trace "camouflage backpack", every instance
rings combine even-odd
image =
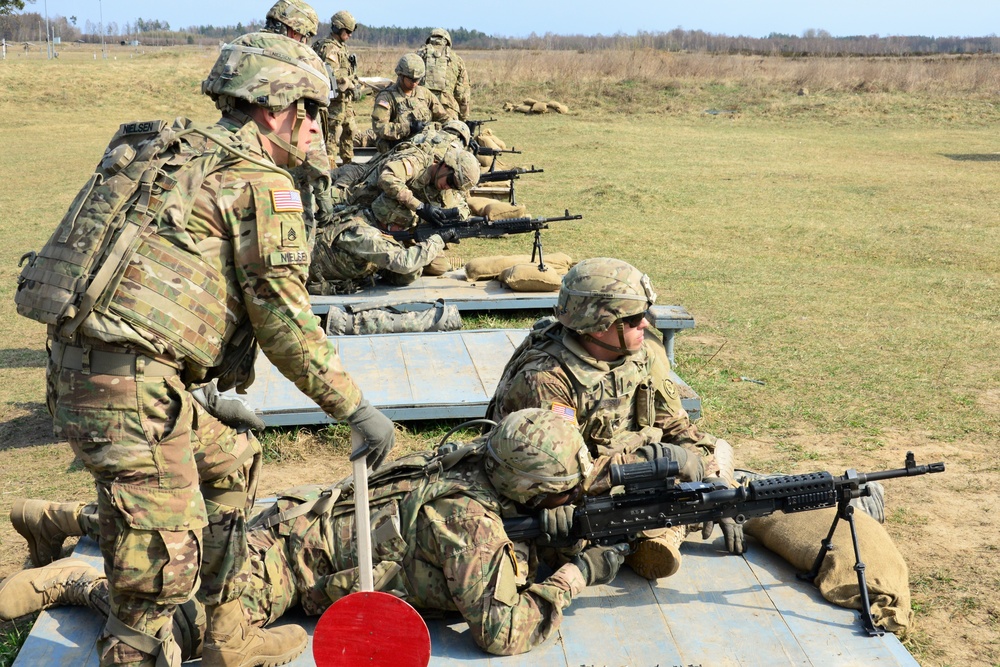
[[[185,276],[200,288],[214,288],[203,295],[206,302],[217,301],[225,309],[225,289],[219,290],[196,253],[160,237],[164,230],[173,230],[180,236],[196,195],[206,177],[230,154],[240,152],[232,135],[220,129],[193,126],[187,119],[179,118],[171,125],[164,120],[124,123],[113,137],[95,171],[77,195],[63,219],[40,251],[24,254],[15,298],[18,314],[49,325],[50,334],[71,341],[78,332],[114,342],[138,337],[134,328],[148,330],[207,366],[216,352],[175,326],[158,324],[152,313],[144,312],[142,302],[126,306],[112,298],[129,271],[137,252],[145,257],[155,257],[167,281],[176,276]],[[212,321],[207,336],[221,338],[232,323]],[[110,332],[108,323],[97,324],[94,314],[108,315],[107,322],[124,321],[129,325]],[[180,329],[205,329],[202,317]],[[155,298],[172,299],[165,284]]]

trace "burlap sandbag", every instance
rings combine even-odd
[[[536,100],[532,98],[524,98],[521,105],[532,106],[538,103],[538,100]]]
[[[548,108],[545,102],[538,102],[531,106],[531,112],[535,114],[543,114],[548,112]]]
[[[507,146],[490,128],[486,127],[481,129],[480,133],[477,137],[477,141],[482,145],[499,150],[506,150]]]
[[[854,512],[862,560],[865,564],[872,614],[876,624],[895,634],[905,634],[912,620],[907,565],[883,526],[863,512]],[[788,514],[778,512],[767,517],[750,519],[743,529],[802,572],[810,570],[836,513],[835,507],[821,510]],[[833,541],[834,549],[827,554],[814,582],[825,599],[839,606],[861,610],[860,594],[855,567],[855,557],[849,527],[843,520],[838,526]]]
[[[556,111],[557,113],[564,114],[569,112],[568,107],[560,102],[554,100],[550,100],[546,103],[549,110]]]
[[[530,105],[520,105],[513,110],[517,112],[526,114],[531,113],[533,107]]]
[[[480,154],[477,154],[476,157],[478,161],[482,168],[487,169],[493,164],[493,158],[494,157]]]
[[[540,271],[537,264],[532,263],[518,264],[502,271],[498,279],[510,289],[517,292],[550,292],[559,291],[562,275],[557,272],[554,267],[550,265],[546,257],[546,271]]]
[[[489,197],[471,196],[466,198],[469,207],[474,216],[484,216],[492,220],[497,220],[524,217],[526,214],[526,206],[522,205],[515,205]]]
[[[526,264],[531,262],[531,255],[513,255],[509,256],[491,256],[475,258],[466,263],[465,268],[466,278],[471,281],[484,280],[496,278],[505,270],[519,264]],[[544,256],[545,264],[561,276],[565,274],[574,263],[571,257],[564,253],[546,253]]]

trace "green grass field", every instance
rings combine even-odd
[[[733,442],[740,464],[777,471],[898,466],[906,449],[915,449],[919,461],[947,459],[950,474],[890,485],[890,506],[899,510],[889,528],[910,564],[918,628],[907,644],[924,665],[993,664],[1000,635],[999,559],[993,538],[998,521],[987,511],[1000,487],[997,444],[1000,427],[1000,218],[996,188],[1000,171],[1000,90],[902,90],[812,85],[813,94],[799,96],[790,80],[760,81],[713,73],[622,79],[596,70],[575,89],[518,61],[519,83],[479,78],[512,70],[484,54],[469,60],[476,86],[475,115],[496,114],[495,133],[524,152],[517,162],[544,167],[545,173],[520,179],[517,195],[533,215],[553,215],[567,208],[586,217],[580,223],[557,223],[544,236],[545,248],[575,257],[617,256],[648,271],[661,302],[684,305],[698,324],[677,339],[678,373],[704,397],[704,428]],[[216,111],[197,91],[214,58],[213,51],[192,49],[101,62],[84,58],[0,63],[0,278],[0,576],[20,568],[26,553],[5,516],[15,496],[88,498],[91,478],[52,437],[44,404],[44,327],[17,316],[12,299],[20,254],[41,247],[121,122],[183,115],[213,121]],[[344,446],[302,447],[303,433],[268,434],[273,450],[266,493],[282,486],[293,464],[329,480],[343,467]],[[502,102],[526,96],[556,97],[572,108],[568,115],[524,116],[500,111]],[[465,241],[457,250],[462,257],[526,251],[528,236],[496,241]],[[443,431],[413,428],[404,444],[417,448]],[[733,382],[744,376],[766,383]],[[933,483],[936,496],[921,496]]]

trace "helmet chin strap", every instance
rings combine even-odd
[[[291,134],[291,143],[286,141],[271,130],[261,130],[261,134],[266,137],[269,141],[286,152],[287,156],[286,164],[278,166],[290,167],[294,167],[301,164],[305,161],[306,153],[297,147],[298,137],[306,115],[304,102],[301,97],[296,103],[296,115]]]
[[[618,354],[624,356],[632,355],[638,352],[638,349],[632,350],[627,347],[624,335],[624,323],[619,319],[615,325],[616,331],[618,336],[619,346],[617,347],[608,344],[596,338],[589,334],[583,334],[583,338],[595,345],[601,348]]]

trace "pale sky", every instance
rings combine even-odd
[[[350,10],[359,22],[375,26],[427,26],[475,29],[497,36],[526,36],[530,34],[603,34],[668,31],[678,27],[718,34],[762,37],[772,32],[799,34],[808,29],[823,29],[836,36],[863,35],[987,36],[1000,32],[1000,3],[996,0],[717,0],[710,2],[667,0],[620,0],[614,2],[591,0],[509,0],[498,2],[481,2],[477,0],[446,0],[439,2],[415,2],[411,0],[385,0],[344,6],[312,3],[324,21],[341,8]],[[77,26],[83,28],[87,19],[97,24],[103,11],[104,23],[133,23],[136,18],[165,20],[175,29],[196,25],[232,25],[263,17],[275,0],[246,0],[235,4],[200,0],[37,0],[25,9],[53,16],[77,16]]]

